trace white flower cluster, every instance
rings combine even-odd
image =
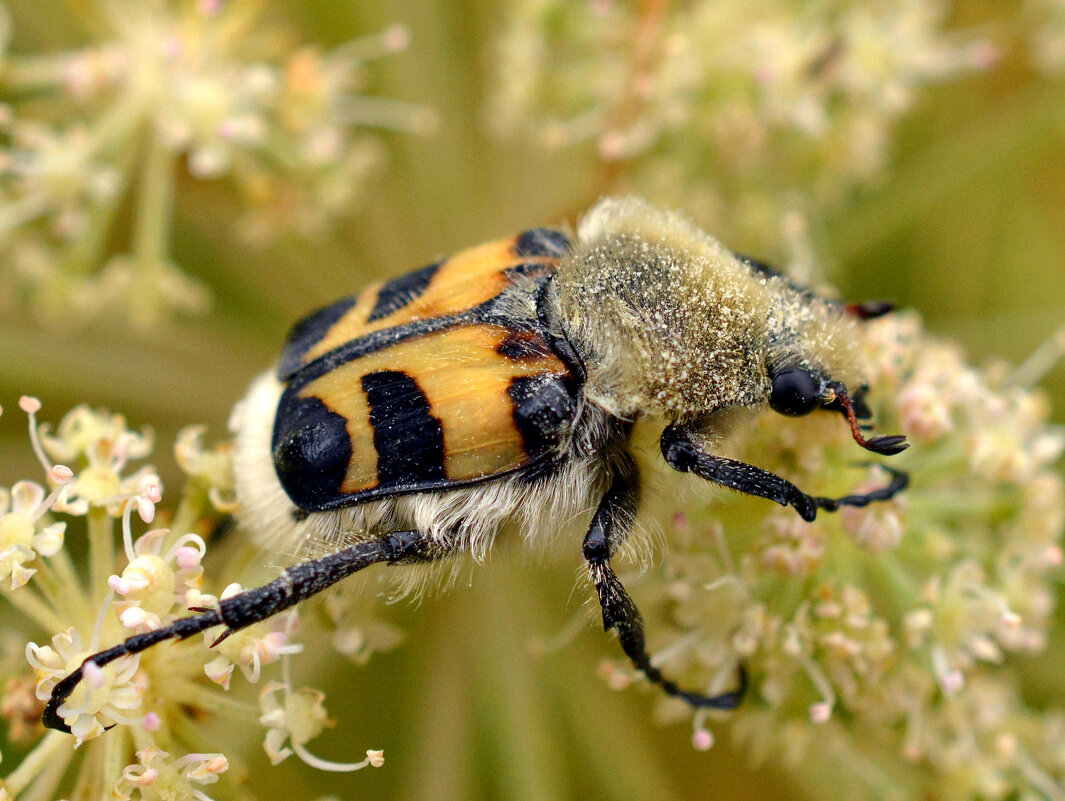
[[[497,133],[554,148],[587,143],[594,145],[609,193],[620,178],[625,188],[686,209],[713,230],[764,242],[779,242],[790,213],[817,220],[853,187],[881,175],[895,126],[924,87],[992,66],[999,56],[995,45],[974,32],[948,30],[949,1],[865,0],[804,6],[801,14],[785,0],[725,0],[709,3],[636,3],[619,0],[573,3],[562,0],[524,0],[511,6],[506,27],[493,50],[495,87],[486,117]]]
[[[285,657],[302,649],[291,641],[299,621],[294,614],[243,629],[215,644],[218,632],[206,632],[205,649],[190,645],[122,657],[101,668],[85,658],[133,634],[158,629],[196,608],[214,607],[219,599],[202,591],[207,543],[202,535],[155,528],[134,538],[134,511],[145,524],[153,522],[163,489],[154,467],[132,464],[150,455],[154,439],[149,431],[132,432],[122,417],[81,405],[65,415],[55,430],[36,421],[40,401],[24,396],[19,405],[28,414],[31,442],[53,489],[26,480],[0,490],[0,592],[11,605],[44,630],[58,631],[49,645],[25,644],[25,654],[34,680],[16,674],[8,684],[0,711],[23,742],[39,735],[41,710],[59,681],[81,666],[84,678],[56,711],[74,737],[54,733],[40,740],[21,764],[0,782],[0,798],[34,797],[61,777],[72,758],[72,749],[120,727],[110,741],[136,761],[123,769],[108,749],[89,749],[87,759],[103,758],[107,762],[78,769],[83,781],[105,782],[88,796],[127,799],[208,798],[200,787],[215,782],[229,765],[221,753],[192,753],[173,758],[168,754],[181,746],[174,737],[189,715],[246,714],[246,707],[229,701],[207,679],[227,690],[237,666],[249,682],[259,682],[265,666],[282,659],[283,682],[269,681],[262,693],[264,748],[274,762],[293,754],[323,770],[351,770],[384,764],[381,752],[370,751],[361,763],[333,763],[314,756],[306,746],[328,723],[321,692],[310,687],[291,691]],[[206,448],[200,429],[181,433],[178,450],[196,491],[186,492],[174,518],[188,520],[216,514],[233,483],[228,447]],[[69,521],[85,522],[89,540],[89,583],[79,578],[63,545]],[[121,523],[122,554],[113,553],[114,523]],[[233,582],[221,594],[222,599],[242,590]],[[201,503],[199,511],[183,507],[189,503]]]
[[[408,46],[408,32],[399,25],[326,51],[290,45],[291,37],[267,24],[261,4],[248,0],[200,2],[115,0],[94,5],[89,45],[52,55],[2,55],[10,20],[0,5],[0,252],[5,291],[15,288],[34,299],[39,311],[56,320],[91,316],[123,304],[134,321],[148,326],[167,310],[199,311],[209,300],[205,287],[178,268],[170,254],[170,230],[181,170],[198,180],[230,179],[238,190],[240,207],[231,215],[248,240],[261,245],[289,230],[303,236],[319,234],[351,210],[383,152],[371,128],[427,132],[434,118],[422,108],[364,94],[367,63]],[[116,230],[131,230],[128,251],[115,250],[110,242]],[[24,101],[43,94],[53,102],[45,104]],[[132,198],[131,218],[122,219]]]
[[[893,501],[802,522],[789,509],[768,512],[759,500],[716,498],[710,507],[687,507],[673,522],[669,557],[660,569],[634,582],[663,671],[711,694],[728,689],[738,663],[746,666],[751,682],[750,698],[732,721],[733,730],[757,760],[789,755],[786,761],[812,790],[853,771],[853,797],[944,798],[1061,797],[1065,792],[1065,753],[1043,731],[1063,713],[1027,707],[1020,692],[1019,664],[1007,656],[1039,654],[1046,648],[1065,531],[1065,484],[1055,467],[1065,449],[1065,431],[1047,424],[1049,407],[1044,395],[1018,383],[999,365],[980,370],[967,366],[956,348],[927,337],[914,316],[897,315],[869,323],[865,355],[878,429],[906,431],[913,447],[891,464],[911,472],[912,486]],[[769,415],[725,445],[740,457],[782,473],[806,490],[831,495],[866,486],[853,466],[853,443],[834,414],[793,422]],[[703,749],[713,742],[707,713],[695,713],[693,743]],[[692,714],[685,704],[664,700],[663,712],[673,719]],[[892,772],[900,764],[919,764],[923,771]],[[872,467],[868,487],[885,483]],[[620,662],[614,672],[632,673]]]

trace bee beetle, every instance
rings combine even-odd
[[[857,444],[878,454],[896,454],[908,446],[902,436],[864,438],[859,420],[867,417],[857,360],[860,320],[888,312],[888,304],[845,305],[821,298],[758,262],[737,256],[681,216],[660,212],[637,198],[604,199],[585,216],[574,239],[559,230],[539,229],[470,249],[342,300],[302,319],[292,331],[276,368],[259,377],[234,412],[235,470],[243,526],[274,543],[300,544],[320,556],[285,569],[277,580],[86,658],[100,666],[168,639],[184,639],[213,626],[226,626],[221,637],[277,614],[365,567],[437,562],[462,553],[482,559],[505,521],[513,521],[534,544],[572,517],[594,508],[581,549],[608,629],[616,629],[623,651],[651,682],[696,707],[735,708],[747,683],[741,666],[736,689],[713,697],[681,689],[653,665],[646,651],[641,616],[610,564],[633,525],[641,484],[628,437],[636,418],[662,419],[661,454],[669,466],[731,489],[791,506],[808,522],[824,511],[890,499],[907,485],[906,474],[890,469],[890,483],[871,492],[836,498],[812,497],[772,472],[710,452],[709,445],[741,416],[771,410],[790,417],[826,410],[842,413]],[[46,726],[68,732],[60,707],[82,677],[84,663],[56,686],[43,714]]]

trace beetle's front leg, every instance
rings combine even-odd
[[[834,498],[809,496],[787,480],[768,471],[743,462],[706,453],[693,440],[691,432],[681,425],[671,424],[662,434],[660,444],[664,458],[671,467],[682,472],[692,472],[703,478],[734,490],[775,501],[781,505],[794,507],[805,521],[814,521],[818,509],[834,511],[843,506],[865,506],[872,502],[889,500],[908,485],[909,479],[907,473],[882,466],[893,478],[888,485],[865,494],[857,494]]]
[[[637,668],[667,693],[699,708],[732,709],[740,704],[746,689],[746,675],[741,665],[739,686],[733,691],[713,696],[683,690],[666,678],[652,663],[646,648],[642,618],[635,604],[612,569],[610,559],[629,531],[636,512],[638,496],[638,476],[635,464],[629,456],[616,469],[612,485],[599,504],[583,543],[583,553],[601,605],[604,630],[616,629],[623,650]]]

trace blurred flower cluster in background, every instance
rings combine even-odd
[[[241,0],[4,0],[0,7],[0,500],[0,799],[367,797],[678,798],[1065,799],[1065,614],[1059,608],[1065,492],[1062,487],[1065,263],[1065,6],[1058,0],[748,2],[584,1],[321,3]],[[206,649],[213,637],[160,647],[91,673],[61,712],[76,736],[44,731],[38,721],[49,689],[86,654],[275,576],[282,557],[259,553],[231,522],[233,481],[224,422],[247,382],[276,358],[288,326],[308,310],[459,248],[539,224],[570,224],[600,195],[632,192],[687,213],[728,245],[854,300],[884,296],[912,310],[868,323],[864,349],[878,431],[907,433],[913,447],[890,464],[912,472],[913,486],[895,501],[803,522],[790,510],[715,490],[657,464],[653,424],[636,434],[655,492],[641,522],[655,540],[654,560],[622,565],[662,671],[710,693],[727,690],[741,661],[751,673],[750,696],[735,714],[699,714],[650,690],[599,629],[585,579],[574,580],[583,520],[572,523],[572,548],[531,556],[507,542],[462,585],[414,604],[390,605],[373,570],[319,601]],[[857,464],[854,443],[838,419],[766,417],[723,444],[727,453],[779,473],[817,496],[883,484],[881,468]]]

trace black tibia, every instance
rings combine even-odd
[[[613,483],[599,504],[583,544],[583,554],[589,565],[589,571],[597,592],[602,611],[604,630],[616,629],[623,650],[637,668],[667,693],[699,708],[732,709],[739,705],[746,691],[746,672],[740,667],[738,688],[727,693],[711,696],[680,689],[677,684],[665,678],[651,662],[646,646],[642,618],[637,608],[611,567],[610,558],[627,535],[635,514],[638,498],[638,474],[634,463],[627,456],[625,462],[616,469]]]
[[[788,481],[768,471],[739,461],[705,453],[693,442],[688,431],[677,425],[670,425],[663,432],[660,443],[664,458],[671,467],[682,472],[692,472],[703,478],[734,490],[772,500],[783,506],[793,506],[805,521],[814,521],[818,509],[834,511],[843,506],[865,506],[872,502],[889,500],[908,485],[909,479],[906,473],[882,466],[893,478],[888,485],[865,494],[832,498],[809,496]]]
[[[383,562],[394,564],[433,559],[427,536],[415,530],[390,534],[380,539],[361,543],[319,559],[302,563],[285,570],[279,578],[262,587],[246,591],[221,601],[218,609],[208,610],[197,616],[180,619],[165,627],[130,637],[122,643],[86,658],[81,665],[55,686],[41,718],[46,727],[69,733],[71,732],[57,711],[83,678],[85,665],[90,662],[101,668],[123,656],[139,653],[160,642],[171,639],[183,640],[214,626],[223,625],[227,627],[216,643],[233,632],[269,618],[326,589],[347,576],[373,564]]]

